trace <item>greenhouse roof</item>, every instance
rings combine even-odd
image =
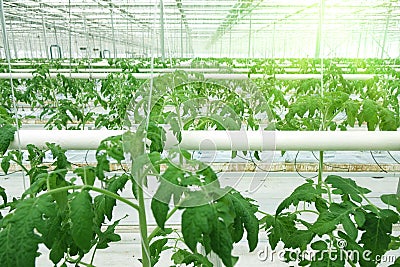
[[[206,54],[227,56],[227,49],[233,57],[239,50],[241,55],[264,56],[274,52],[265,43],[272,43],[278,47],[286,46],[288,51],[305,50],[299,44],[305,43],[314,46],[320,23],[326,56],[338,47],[348,46],[354,51],[354,46],[378,46],[386,46],[384,53],[391,57],[391,49],[395,51],[400,41],[400,1],[396,0],[276,0],[229,0],[215,1],[205,0],[201,1],[187,0],[104,0],[4,0],[4,10],[9,38],[15,42],[15,46],[27,46],[26,39],[34,47],[57,44],[66,49],[69,45],[94,49],[108,49],[119,53],[144,54],[160,50],[160,38],[165,41],[165,49],[176,56],[184,55],[189,56]]]

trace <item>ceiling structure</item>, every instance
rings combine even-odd
[[[30,0],[3,0],[4,14],[11,53],[13,57],[50,57],[49,45],[59,45],[64,57],[76,57],[95,56],[102,51],[105,56],[118,57],[144,56],[189,57],[197,56],[230,57],[313,57],[319,55],[329,57],[399,57],[400,45],[400,0],[213,0]]]

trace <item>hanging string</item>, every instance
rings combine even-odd
[[[20,129],[18,121],[18,107],[15,96],[15,90],[12,77],[12,73],[11,60],[10,49],[8,40],[7,35],[7,33],[5,21],[4,9],[3,0],[0,0],[0,12],[2,29],[3,45],[5,50],[6,58],[8,66],[9,77],[12,95],[14,113],[15,119],[18,148],[18,152],[22,153],[20,133]],[[24,170],[22,170],[23,186],[24,190],[26,190],[26,179]]]

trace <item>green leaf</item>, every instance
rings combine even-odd
[[[327,250],[328,247],[326,242],[325,242],[321,240],[317,241],[311,244],[311,248],[315,250]]]
[[[199,176],[200,175],[204,176],[205,184],[209,184],[213,182],[218,181],[218,178],[216,174],[213,169],[209,166],[208,166],[200,171],[196,172]]]
[[[233,248],[232,241],[230,234],[224,222],[218,220],[210,235],[212,238],[211,247],[214,252],[219,256],[224,264],[228,267],[232,267],[233,265],[233,261],[232,257],[231,252]]]
[[[364,224],[366,219],[365,216],[364,212],[360,210],[357,210],[353,213],[354,217],[354,218],[358,226],[358,227],[362,227]]]
[[[380,197],[383,202],[388,205],[392,206],[396,208],[399,213],[400,211],[400,196],[396,194],[385,194],[387,195],[383,195]]]
[[[56,170],[59,169],[68,169],[71,165],[71,164],[68,160],[66,155],[65,154],[66,150],[61,148],[62,147],[53,143],[48,143],[47,141],[46,146],[51,150],[52,156],[53,154],[53,159],[56,159],[56,161],[52,164],[56,166]]]
[[[65,180],[66,170],[62,169],[59,169],[47,174],[48,185],[51,187],[48,189],[55,189],[67,186],[67,182]],[[62,191],[57,193],[52,193],[53,198],[55,199],[61,210],[65,210],[67,208],[67,204],[68,200],[67,193],[66,191]]]
[[[345,231],[349,237],[355,240],[356,240],[358,235],[358,231],[355,225],[352,220],[349,217],[345,216],[344,215],[341,221],[341,222]]]
[[[10,162],[12,158],[12,155],[8,154],[8,155],[3,157],[1,163],[1,167],[4,173],[7,174],[10,166]]]
[[[212,230],[212,226],[210,220],[213,219],[209,217],[213,216],[213,211],[210,205],[205,205],[196,207],[186,208],[182,215],[182,232],[185,242],[190,249],[194,252],[196,252],[196,247],[197,243],[201,242],[201,238],[203,234],[210,234]]]
[[[332,193],[335,194],[349,194],[352,199],[353,200],[359,203],[361,203],[362,199],[361,195],[362,196],[371,192],[369,189],[358,186],[355,181],[349,178],[343,178],[339,176],[335,175],[330,175],[326,178],[325,182],[332,185],[335,188],[340,190],[333,190]]]
[[[117,194],[118,194],[118,191],[122,191],[126,184],[129,179],[129,177],[126,173],[121,175],[112,177],[109,181],[108,179],[106,189],[111,192]],[[105,196],[104,210],[106,217],[107,215],[108,220],[112,220],[112,215],[113,209],[116,205],[116,199],[112,197],[108,196]]]
[[[7,203],[7,195],[5,190],[6,189],[0,186],[0,195],[3,200],[4,204]]]
[[[51,248],[51,250],[49,256],[50,260],[55,264],[56,264],[61,261],[62,258],[63,260],[66,244],[62,242],[64,241],[62,240],[56,239]]]
[[[151,265],[154,266],[155,266],[158,261],[159,261],[161,252],[169,248],[166,245],[168,241],[168,239],[167,238],[163,238],[155,241],[151,244],[150,245],[150,249]]]
[[[345,202],[340,204],[332,203],[328,211],[320,213],[320,214],[315,222],[311,227],[311,229],[315,234],[321,235],[329,233],[335,230],[338,224],[345,222],[346,226],[350,228],[348,219],[350,215],[353,211],[354,207],[350,202]]]
[[[45,196],[47,197],[31,198],[20,201],[16,204],[14,212],[2,219],[2,228],[0,231],[0,262],[2,266],[9,267],[26,267],[35,266],[35,259],[39,256],[38,249],[42,240],[35,229],[41,225],[45,225],[47,220],[55,216],[56,210],[51,196]]]
[[[367,213],[365,217],[366,219],[364,224],[361,229],[365,232],[361,235],[360,243],[364,245],[364,248],[370,250],[372,253],[372,255],[383,255],[388,249],[391,242],[391,236],[393,224],[397,223],[399,219],[399,215],[391,210],[382,210],[379,217],[372,213]]]
[[[164,144],[166,140],[166,132],[163,127],[157,125],[153,122],[151,120],[148,126],[147,137],[151,142],[150,148],[150,152],[163,152],[164,148]]]
[[[367,126],[369,131],[371,131],[375,130],[379,122],[378,111],[378,104],[374,101],[370,99],[365,99],[362,105],[362,109],[358,116],[359,125],[361,125],[363,121],[367,122]]]
[[[285,247],[290,248],[300,248],[301,250],[305,250],[308,244],[311,242],[315,235],[316,234],[309,230],[298,230],[294,232],[285,240]]]
[[[298,231],[295,224],[296,216],[295,214],[281,214],[277,216],[268,215],[264,217],[262,221],[266,222],[264,227],[267,231],[268,239],[272,249],[275,249],[279,241],[282,240],[286,244],[290,244],[289,240],[292,236],[292,235]]]
[[[192,253],[185,250],[179,249],[171,256],[171,258],[175,264],[184,264],[188,265],[193,264],[194,266],[203,267],[212,267],[213,265],[207,258],[207,257],[198,253]]]
[[[385,131],[396,131],[398,127],[398,118],[396,117],[396,113],[393,112],[386,108],[382,108],[380,112],[379,111],[380,122],[379,126],[380,130]]]
[[[338,231],[338,235],[341,239],[346,241],[346,246],[341,248],[343,252],[344,252],[348,255],[354,255],[353,260],[355,263],[359,260],[361,265],[364,266],[375,266],[374,262],[364,260],[362,256],[365,250],[364,248],[353,239],[341,231]],[[357,252],[360,257],[356,258]],[[340,240],[336,240],[336,244],[338,241]]]
[[[166,222],[169,209],[169,207],[168,203],[167,203],[160,201],[154,197],[153,196],[151,203],[151,209],[152,211],[158,226],[162,229],[164,229],[165,223]]]
[[[277,215],[281,213],[284,209],[289,208],[291,204],[292,205],[296,206],[301,202],[305,202],[309,203],[316,202],[316,200],[321,197],[320,196],[323,190],[315,188],[313,184],[311,183],[306,183],[296,188],[293,192],[288,198],[284,199],[278,207],[276,211]]]
[[[349,100],[344,103],[345,111],[347,116],[347,120],[348,124],[352,127],[354,127],[358,112],[360,106],[361,105],[353,100]]]
[[[240,230],[238,231],[242,231],[242,225],[246,229],[247,233],[247,238],[250,252],[254,250],[258,244],[259,222],[255,214],[258,212],[258,207],[251,202],[254,200],[244,198],[239,192],[235,191],[227,195],[232,202],[235,213],[236,213],[234,226]],[[240,237],[239,241],[241,239],[241,235]]]
[[[7,124],[0,127],[0,155],[4,154],[7,150],[10,144],[14,139],[14,136],[16,129],[15,127],[9,124]]]
[[[120,235],[116,234],[115,231],[116,226],[120,223],[121,219],[116,221],[113,224],[109,225],[105,231],[104,232],[98,231],[97,233],[99,240],[98,238],[98,242],[96,246],[97,249],[104,249],[109,247],[109,243],[112,242],[117,242],[121,240],[121,239]]]
[[[92,244],[94,219],[94,213],[92,207],[92,200],[90,194],[86,191],[81,191],[71,200],[70,205],[71,232],[71,235],[74,241],[79,248],[86,252],[90,250]]]
[[[95,181],[96,175],[96,168],[91,166],[83,166],[85,167],[81,167],[74,170],[74,173],[78,175],[82,180],[85,185],[88,185],[93,186]]]

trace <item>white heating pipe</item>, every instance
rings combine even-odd
[[[152,70],[150,69],[138,68],[139,73],[148,73],[152,71],[156,73],[171,73],[177,71],[193,72],[206,73],[218,73],[224,70],[223,68],[219,69],[220,68],[166,68],[168,69],[162,68],[156,68]],[[87,69],[89,68],[69,69],[68,68],[62,69],[55,69],[53,68],[48,70],[51,74],[52,72],[57,73],[97,73],[118,73],[122,72],[122,68],[95,68]],[[32,68],[23,69],[15,68],[11,70],[14,73],[31,73],[37,70]],[[228,69],[235,73],[248,73],[249,69],[244,68],[238,69]]]
[[[392,151],[400,151],[400,131],[182,131],[182,138],[181,147],[190,150],[235,150],[239,151],[250,150],[316,151],[367,151],[371,150]],[[101,141],[107,137],[115,135],[121,134],[125,131],[119,130],[20,130],[19,132],[21,143],[21,147],[25,147],[30,143],[43,148],[46,142],[56,143],[67,149],[78,150],[96,149]],[[171,131],[167,133],[166,149],[174,146],[177,142]],[[17,138],[10,144],[13,149],[18,148]]]
[[[248,73],[250,70],[247,68],[229,68],[231,69],[223,68],[157,68],[153,69],[145,68],[139,68],[138,71],[140,73],[147,73],[152,71],[156,73],[171,73],[177,71],[193,72],[206,73],[220,73],[221,71],[228,70],[234,73]],[[122,72],[122,68],[85,68],[73,69],[65,68],[57,69],[51,68],[53,69],[49,69],[49,72],[62,73],[74,73],[78,72],[87,73],[102,73],[106,72],[117,73]],[[37,70],[36,69],[30,68],[23,68],[25,69],[17,68],[10,70],[14,73],[31,73]],[[299,72],[301,68],[284,68],[286,73],[291,73],[295,74]],[[364,68],[358,68],[356,72],[364,72],[367,70]],[[400,68],[395,68],[396,72],[400,72]],[[349,71],[349,69],[343,69],[343,71]],[[320,69],[318,68],[315,70],[320,71]]]
[[[204,73],[204,79],[246,80],[249,78],[248,74],[242,74],[234,73],[236,74],[208,73]],[[276,74],[275,78],[279,80],[295,80],[316,79],[320,79],[320,74]],[[110,73],[68,73],[63,76],[77,79],[106,79]],[[372,74],[343,74],[343,78],[349,80],[366,80],[371,79],[376,76],[382,76],[388,79],[390,78],[386,75]],[[10,79],[10,75],[12,79],[33,79],[33,73],[0,73],[0,79]],[[149,79],[153,76],[153,77],[162,75],[162,73],[132,73],[132,76],[138,79]],[[265,78],[265,79],[273,77],[273,75],[255,74],[250,74],[250,79],[261,78]],[[50,73],[50,77],[55,78],[59,73]]]

